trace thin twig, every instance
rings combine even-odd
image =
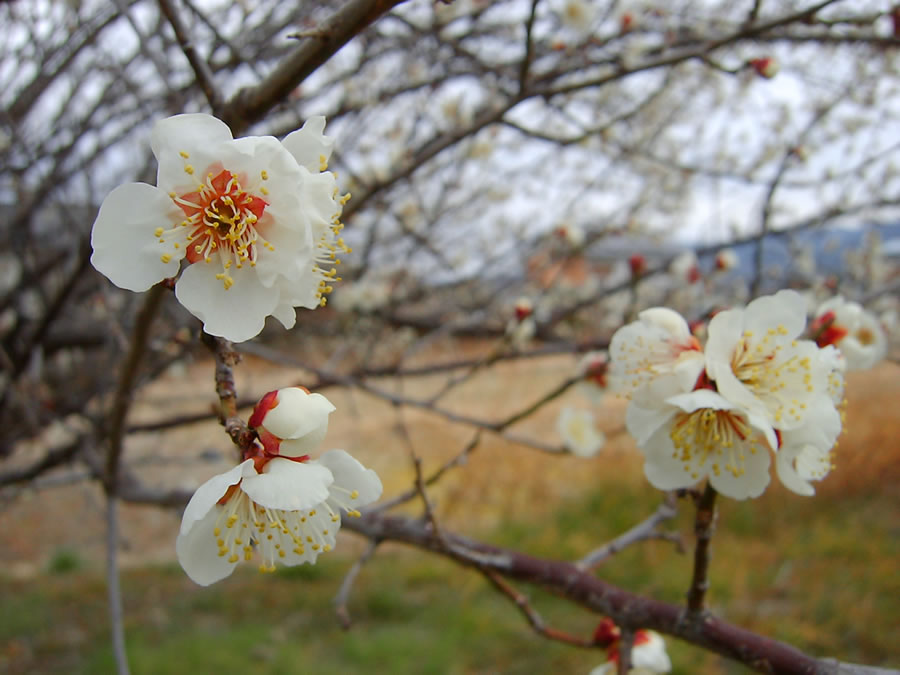
[[[496,588],[510,599],[517,607],[537,634],[548,639],[583,648],[598,648],[592,639],[585,639],[548,626],[538,612],[531,606],[527,597],[514,588],[497,572],[486,570],[480,570],[485,578]]]
[[[357,578],[362,568],[373,556],[379,543],[379,540],[371,540],[366,550],[354,564],[347,573],[334,599],[335,612],[342,627],[346,630],[350,628],[352,623],[347,606],[348,597]]]
[[[825,675],[888,675],[893,671],[837,662],[833,659],[817,659],[792,646],[750,631],[713,616],[706,616],[703,621],[684,621],[684,607],[632,593],[606,582],[592,574],[580,571],[571,563],[534,557],[524,553],[479,542],[444,531],[444,537],[450,548],[445,548],[437,542],[429,525],[417,519],[368,511],[359,518],[348,519],[343,527],[371,540],[400,542],[442,556],[479,571],[490,570],[509,578],[540,586],[594,612],[609,616],[619,625],[639,626],[677,637],[690,643],[739,662],[758,672],[809,675],[813,673]],[[192,493],[186,490],[162,491],[145,487],[135,480],[120,487],[120,498],[139,503],[174,506],[186,504]]]
[[[624,626],[621,629],[621,636],[618,642],[618,659],[617,675],[627,675],[631,669],[632,659],[632,651],[634,643],[634,631]]]
[[[426,487],[434,484],[441,479],[444,474],[451,469],[466,463],[468,457],[477,447],[480,443],[482,433],[480,430],[475,432],[473,437],[459,453],[445,463],[424,480],[423,485]],[[419,494],[419,489],[415,487],[387,501],[381,502],[372,510],[384,511],[411,500]]]
[[[711,483],[707,483],[704,491],[698,500],[695,524],[696,543],[692,581],[687,596],[687,602],[689,613],[696,616],[703,612],[704,606],[705,594],[708,588],[708,570],[710,555],[710,542],[715,530],[716,511],[715,504],[717,493]]]
[[[669,538],[667,533],[660,533],[657,528],[660,524],[673,518],[677,515],[674,498],[671,494],[666,497],[653,514],[614,539],[590,552],[574,565],[584,571],[591,571],[612,555],[637,542],[649,539]]]

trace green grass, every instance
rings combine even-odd
[[[363,570],[349,601],[353,628],[345,633],[334,617],[332,599],[353,558],[340,550],[320,559],[320,563],[262,576],[249,567],[211,588],[196,588],[175,565],[129,570],[122,575],[129,655],[135,675],[195,672],[282,674],[392,673],[429,674],[587,672],[604,658],[601,652],[576,649],[537,638],[514,607],[478,575],[440,559],[399,547],[385,547]],[[878,665],[897,665],[896,631],[900,593],[896,564],[900,554],[896,522],[897,496],[887,492],[847,498],[826,497],[804,500],[774,489],[758,501],[737,503],[723,500],[712,565],[710,599],[714,611],[735,622],[788,641],[815,654]],[[0,673],[105,673],[114,671],[108,639],[104,582],[98,570],[78,566],[64,574],[46,574],[27,582],[0,578]],[[629,526],[653,508],[658,497],[650,488],[609,482],[593,493],[572,498],[539,518],[523,517],[479,536],[538,555],[573,559]],[[647,542],[624,551],[601,567],[598,573],[608,581],[673,602],[682,601],[690,573],[690,556],[678,554],[670,542]],[[537,589],[522,588],[552,626],[586,637],[598,618]],[[749,671],[674,640],[668,640],[676,674],[741,674]],[[691,529],[689,508],[672,526],[689,535]]]

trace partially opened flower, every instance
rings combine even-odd
[[[594,417],[590,411],[564,407],[557,418],[557,430],[567,449],[574,454],[580,457],[590,457],[596,454],[605,444],[605,434],[596,428]]]
[[[178,276],[175,295],[185,307],[204,322],[205,332],[241,342],[261,332],[266,316],[273,315],[287,327],[294,326],[296,305],[313,309],[323,303],[336,277],[337,253],[348,250],[340,237],[340,203],[334,175],[324,171],[333,142],[322,134],[325,118],[315,117],[280,142],[272,137],[250,137],[234,140],[226,124],[206,114],[184,114],[158,121],[152,132],[151,146],[159,164],[156,187],[137,182],[118,186],[105,199],[92,229],[93,265],[119,287],[141,292],[164,279]]]
[[[583,356],[576,367],[577,374],[582,378],[579,383],[580,390],[594,403],[601,403],[610,385],[608,376],[609,364],[609,359],[605,351],[590,351]]]
[[[329,415],[336,409],[325,396],[317,393],[311,393],[303,387],[292,387],[269,392],[258,402],[248,422],[249,426],[254,429],[266,450],[286,456],[297,457],[307,454],[321,443],[327,432]]]
[[[670,672],[672,668],[671,661],[667,653],[664,638],[654,631],[639,628],[634,634],[631,655],[631,664],[630,675],[656,675]],[[614,675],[617,671],[620,658],[621,631],[610,618],[605,618],[600,622],[595,633],[595,644],[606,646],[608,661],[590,671],[590,675]]]
[[[382,492],[381,482],[373,470],[367,469],[343,450],[328,451],[317,460],[310,460],[308,455],[297,456],[280,453],[280,443],[270,438],[265,447],[255,446],[246,452],[244,461],[225,473],[215,476],[199,487],[186,507],[176,545],[178,560],[190,578],[200,585],[209,585],[229,575],[241,560],[248,561],[258,555],[260,571],[273,571],[276,562],[289,566],[316,561],[318,554],[332,550],[341,521],[341,510],[352,516],[360,516],[360,508],[377,500]],[[296,432],[305,425],[308,435],[317,438],[322,425],[315,414],[308,420],[270,419],[273,428],[282,424]],[[286,396],[274,409],[267,402],[261,406],[268,409],[268,418],[278,407],[291,408]],[[309,403],[307,408],[314,412],[319,403]],[[300,435],[292,441],[303,443],[305,436]]]
[[[886,334],[876,317],[857,303],[844,300],[842,296],[835,296],[820,305],[810,329],[813,338],[819,346],[833,345],[838,348],[846,360],[847,370],[858,370],[871,368],[886,357],[888,341]]]
[[[750,59],[747,63],[759,76],[770,80],[776,76],[780,69],[778,61],[773,57],[760,57]]]

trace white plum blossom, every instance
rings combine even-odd
[[[604,445],[606,438],[602,431],[596,428],[594,416],[590,411],[577,409],[570,407],[564,407],[557,418],[557,432],[563,440],[565,447],[574,455],[585,458],[594,456]]]
[[[878,319],[856,302],[847,301],[841,296],[836,296],[819,305],[811,330],[813,337],[819,346],[833,345],[838,348],[846,360],[847,370],[861,370],[871,368],[887,356],[888,338]]]
[[[183,114],[161,120],[152,129],[151,146],[158,163],[157,186],[131,182],[115,188],[103,202],[92,230],[92,265],[119,287],[142,292],[164,279],[178,277],[175,289],[177,300],[204,323],[205,332],[235,341],[249,340],[262,330],[266,316],[273,315],[289,329],[295,322],[295,306],[314,308],[322,304],[337,276],[337,253],[348,251],[340,235],[339,215],[345,198],[339,198],[334,174],[325,171],[334,141],[323,135],[324,117],[314,117],[282,141],[267,136],[233,139],[229,129],[222,121],[205,114]]]
[[[610,362],[609,373],[617,390],[626,394],[633,392],[651,379],[664,373],[683,372],[692,385],[702,367],[703,357],[699,341],[694,337],[685,319],[674,310],[658,307],[641,311],[637,320],[619,329],[613,336],[609,346]]]
[[[735,268],[739,265],[739,259],[735,251],[730,248],[723,248],[715,255],[715,268],[722,271],[729,271]]]
[[[658,308],[641,314],[641,321],[625,326],[612,338],[610,371],[639,376],[631,384],[631,401],[626,413],[626,426],[645,456],[644,474],[657,489],[669,490],[690,487],[706,477],[717,491],[736,499],[760,496],[769,482],[769,469],[774,453],[777,476],[788,489],[805,496],[815,493],[809,481],[822,479],[831,468],[831,453],[842,428],[843,374],[845,360],[834,346],[818,347],[813,341],[800,339],[806,320],[804,298],[791,290],[756,299],[747,308],[720,312],[710,322],[704,351],[688,349],[682,317]]]
[[[799,428],[805,424],[808,415],[819,405],[833,405],[826,394],[831,368],[818,357],[818,347],[813,341],[798,339],[806,328],[805,300],[795,291],[786,290],[753,300],[746,308],[720,312],[710,321],[705,349],[707,375],[715,384],[717,391],[729,401],[765,418],[771,426],[784,430]]]
[[[774,429],[761,417],[738,407],[716,392],[705,388],[685,392],[675,376],[667,376],[658,379],[635,393],[626,413],[626,424],[629,431],[636,439],[645,456],[644,472],[651,484],[663,491],[689,487],[706,477],[717,491],[736,500],[759,496],[769,483],[770,447],[778,447]]]
[[[319,554],[333,549],[340,526],[342,509],[349,516],[360,516],[360,508],[377,500],[383,491],[377,473],[365,467],[343,450],[329,450],[318,459],[281,453],[280,443],[269,438],[264,446],[255,445],[244,453],[244,461],[223,474],[215,476],[199,487],[186,507],[176,545],[178,560],[189,577],[199,585],[209,585],[229,575],[240,561],[249,561],[258,555],[260,571],[274,571],[276,562],[291,567],[305,562],[314,563]],[[303,442],[306,437],[320,438],[330,410],[314,395],[308,395],[304,405],[283,390],[266,395],[260,405],[272,429],[298,434],[292,441]],[[274,407],[272,394],[277,394],[282,401]],[[291,419],[288,410],[298,414],[298,419]],[[283,411],[277,416],[272,416],[280,407]]]
[[[537,326],[536,322],[533,316],[534,306],[531,300],[526,296],[522,296],[516,300],[513,307],[514,315],[507,323],[506,330],[506,335],[512,345],[515,349],[520,350],[527,346],[536,334]]]
[[[576,225],[569,223],[561,223],[554,229],[554,234],[566,244],[571,249],[578,249],[584,246],[586,235],[583,229]]]

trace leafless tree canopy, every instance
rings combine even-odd
[[[833,224],[896,222],[900,211],[899,11],[874,0],[500,0],[407,0],[285,1],[269,0],[14,0],[0,3],[0,345],[0,458],[56,420],[74,416],[86,422],[74,440],[0,476],[0,486],[26,484],[55,466],[76,463],[109,483],[108,445],[121,445],[130,393],[196,348],[198,325],[164,290],[155,294],[163,320],[144,323],[146,348],[139,363],[129,359],[150,301],[112,286],[90,266],[90,229],[104,195],[122,182],[155,180],[148,135],[155,120],[181,112],[211,112],[240,134],[284,136],[313,115],[325,115],[336,144],[330,167],[351,197],[342,215],[352,253],[343,260],[343,281],[326,309],[300,313],[295,336],[330,335],[336,359],[323,366],[261,340],[246,350],[310,368],[309,388],[341,384],[382,395],[398,406],[423,406],[443,415],[440,400],[411,400],[381,391],[368,376],[405,372],[404,357],[438,340],[462,334],[497,338],[498,348],[482,361],[419,369],[447,373],[447,391],[468,373],[523,354],[503,338],[516,296],[538,297],[536,352],[578,351],[605,346],[615,325],[607,300],[619,290],[637,291],[615,263],[635,251],[648,254],[652,272],[665,266],[675,249],[662,244],[689,235],[714,244]],[[374,542],[395,538],[477,568],[515,600],[509,579],[541,584],[630,628],[655,627],[769,672],[839,672],[834,666],[715,619],[688,622],[674,607],[609,587],[578,566],[539,560],[439,531],[437,522],[408,520],[381,508],[352,525]],[[190,495],[149,490],[126,464],[111,495],[175,507]],[[511,419],[460,420],[480,433],[502,433],[529,410]],[[561,226],[583,229],[585,240],[569,247],[553,231]],[[394,502],[419,498],[439,474],[425,477]],[[872,279],[843,279],[856,294],[879,290]],[[620,324],[642,302],[633,297],[617,315]],[[254,401],[234,392],[233,411]],[[228,346],[213,345],[227,371]],[[352,293],[379,288],[377,302]],[[698,317],[711,308],[700,302],[690,308]],[[588,284],[574,267],[589,265]]]

